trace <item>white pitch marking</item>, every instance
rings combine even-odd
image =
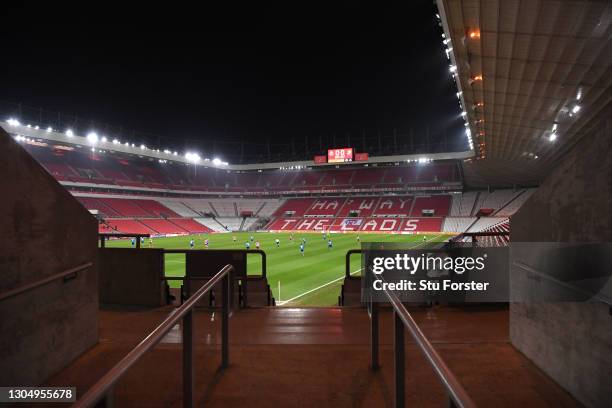
[[[276,303],[280,306],[295,300],[308,294],[327,286],[332,284],[345,278],[345,276],[341,277],[333,280],[318,287],[314,288],[294,297],[285,301],[280,301]],[[352,275],[353,275],[361,271],[362,267],[350,273]]]
[[[281,306],[304,296],[315,291],[332,284],[336,282],[345,278],[344,276],[317,287],[310,290],[285,301],[281,301],[277,302],[277,305]],[[427,243],[434,242],[438,238],[444,234],[438,234],[430,240],[422,242],[410,247],[410,249],[416,248]],[[361,271],[362,267],[357,270],[350,273],[353,275]]]

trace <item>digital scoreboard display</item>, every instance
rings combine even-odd
[[[336,148],[334,149],[328,149],[328,154],[327,158],[328,163],[338,163],[353,162],[353,148]]]

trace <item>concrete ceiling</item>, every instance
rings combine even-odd
[[[468,185],[479,188],[485,185],[536,184],[542,180],[560,157],[584,135],[600,116],[609,115],[612,98],[612,1],[474,0],[437,0],[439,14],[452,51],[451,64],[457,64],[456,76],[472,132],[477,158],[464,163],[464,174]]]

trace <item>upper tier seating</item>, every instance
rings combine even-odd
[[[352,179],[351,184],[355,186],[371,186],[376,185],[382,183],[384,176],[386,171],[385,168],[379,168],[371,167],[373,168],[361,169],[357,169],[354,171],[354,175]]]
[[[81,183],[89,183],[143,188],[224,192],[293,191],[306,190],[331,191],[335,189],[400,187],[410,183],[422,186],[427,183],[433,186],[442,182],[461,181],[456,164],[408,164],[392,167],[347,167],[339,169],[321,168],[286,170],[246,171],[231,171],[201,166],[196,166],[170,161],[163,163],[143,157],[107,151],[104,155],[81,146],[74,146],[72,150],[62,150],[25,144],[25,148],[59,180]]]

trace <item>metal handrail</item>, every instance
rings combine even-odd
[[[477,407],[474,402],[419,327],[395,293],[391,293],[384,289],[384,293],[389,300],[394,310],[395,348],[395,407],[404,407],[405,402],[404,389],[405,385],[404,370],[404,328],[408,329],[420,350],[424,355],[448,393],[451,407],[466,408]],[[378,360],[378,345],[379,341],[378,330],[378,307],[376,302],[371,301],[371,310],[372,368],[377,369],[379,365]]]
[[[0,295],[0,302],[8,298],[13,297],[22,293],[44,285],[51,282],[77,273],[92,266],[94,262],[87,262],[78,266],[39,280],[5,292]]]
[[[188,407],[193,406],[193,366],[192,362],[193,346],[193,309],[203,296],[215,286],[223,278],[223,289],[224,293],[223,302],[222,337],[222,368],[226,368],[229,364],[228,334],[230,279],[229,274],[235,269],[229,263],[209,280],[184,303],[174,311],[144,339],[80,398],[71,406],[76,407],[92,407],[105,396],[107,406],[112,406],[112,389],[115,383],[137,362],[150,350],[183,318],[183,406]]]

